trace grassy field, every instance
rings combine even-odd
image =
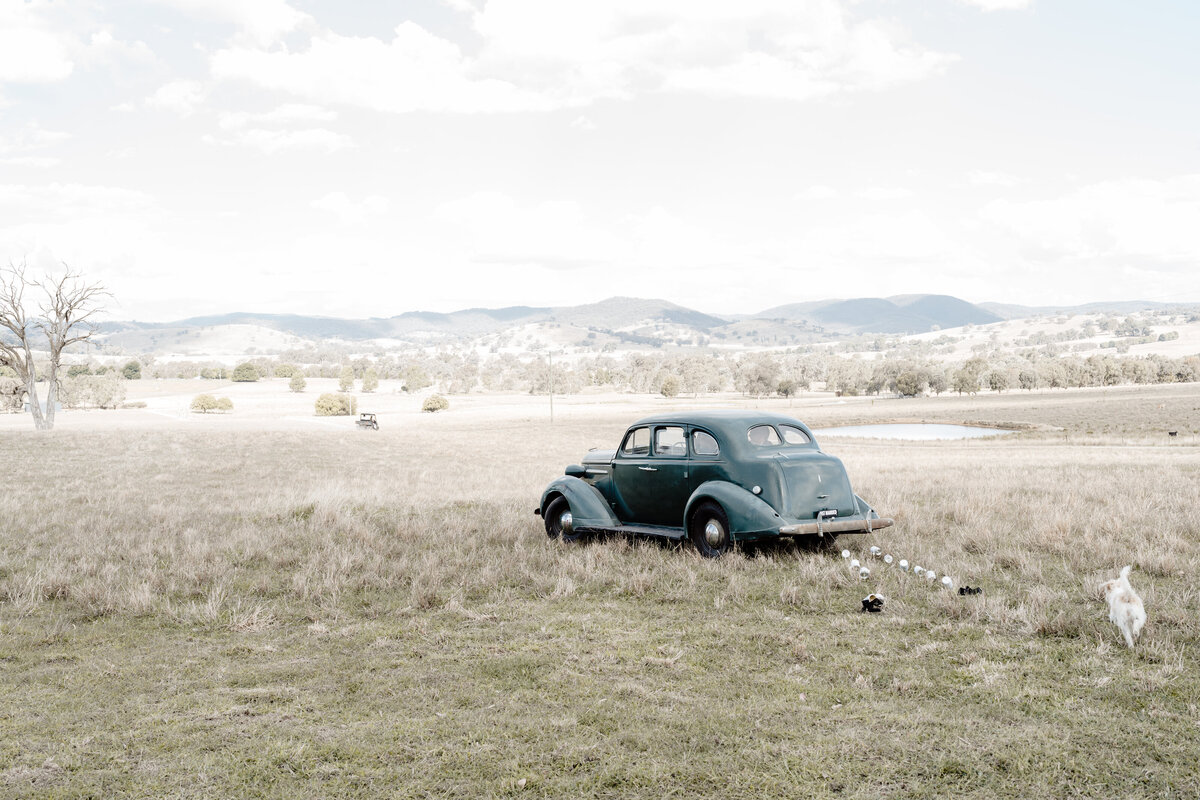
[[[424,415],[374,433],[345,430],[259,431],[182,426],[141,430],[0,431],[0,453],[7,465],[0,517],[0,797],[1194,797],[1200,794],[1200,610],[1194,577],[1200,573],[1200,452],[1187,435],[1168,441],[1163,427],[1195,431],[1200,385],[1151,389],[797,407],[795,413],[814,425],[919,418],[1018,424],[1028,432],[1003,440],[938,443],[822,442],[845,461],[857,491],[898,525],[870,537],[842,537],[835,548],[764,548],[707,562],[689,549],[615,538],[572,547],[548,541],[532,511],[542,487],[591,446],[613,446],[631,417],[625,410],[577,414],[553,424],[516,417]],[[1137,650],[1126,650],[1095,587],[1128,562],[1150,617]],[[964,598],[875,563],[869,584],[853,578],[836,551],[845,546],[864,561],[871,544],[985,590]],[[857,613],[870,589],[888,597],[881,615]]]

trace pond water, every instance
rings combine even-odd
[[[835,427],[813,430],[817,436],[840,436],[849,437],[930,441],[935,440],[953,440],[991,437],[1014,433],[1011,430],[962,425],[923,423],[909,424],[879,424]]]

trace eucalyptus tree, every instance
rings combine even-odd
[[[95,333],[94,317],[101,309],[96,303],[108,293],[102,285],[86,283],[80,274],[69,270],[57,277],[49,276],[40,281],[28,276],[26,262],[17,265],[10,261],[7,267],[0,269],[0,366],[9,366],[25,386],[30,410],[37,430],[48,430],[54,426],[61,357],[66,347],[90,340]],[[35,386],[41,376],[48,387],[45,411],[41,405]],[[43,336],[49,359],[43,362],[40,351],[35,362],[35,346],[40,344]],[[44,367],[46,374],[39,376],[39,368]],[[26,297],[27,292],[36,295],[36,299]]]

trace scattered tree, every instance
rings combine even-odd
[[[339,391],[344,392],[348,392],[352,390],[355,377],[353,366],[346,365],[342,367],[339,378]]]
[[[142,376],[142,368],[140,363],[136,361],[128,361],[122,369],[122,376],[127,380],[139,380]]]
[[[190,407],[193,412],[206,413],[218,409],[218,401],[213,395],[207,394],[198,394],[192,401]]]
[[[343,394],[325,393],[318,398],[315,404],[315,412],[317,416],[328,416],[353,415],[357,413],[357,401],[355,397],[349,396]]]
[[[291,376],[289,383],[289,387],[292,392],[298,393],[303,392],[306,387],[306,380],[301,373],[297,372]]]
[[[430,386],[432,382],[426,370],[419,365],[414,364],[408,366],[403,373],[404,387],[404,391],[409,392],[415,392]]]
[[[259,372],[255,365],[249,362],[245,362],[235,367],[231,376],[231,380],[235,382],[257,382],[260,377]]]
[[[99,310],[96,302],[108,293],[100,284],[85,284],[80,275],[69,270],[59,278],[50,277],[40,282],[27,278],[25,262],[18,267],[10,261],[7,268],[0,270],[0,329],[6,330],[12,339],[0,338],[0,366],[10,367],[26,388],[31,413],[38,430],[53,429],[59,381],[58,375],[63,351],[72,345],[90,339],[96,331],[91,319]],[[45,336],[50,358],[44,365],[47,374],[43,376],[48,387],[46,409],[43,413],[35,386],[39,378],[39,364],[34,362],[32,338],[36,330]],[[30,310],[24,295],[29,287],[40,289],[45,296],[34,311]]]
[[[422,406],[422,411],[432,413],[448,409],[449,407],[449,401],[443,396],[439,394],[433,394],[426,398]]]
[[[82,408],[92,406],[102,409],[115,409],[122,404],[126,396],[126,390],[123,380],[117,378],[115,373],[100,375],[85,374],[66,378],[60,382],[59,395],[64,408]]]
[[[676,397],[680,391],[680,381],[675,375],[668,375],[662,382],[660,389],[661,394],[665,397],[670,398]]]
[[[369,367],[364,372],[362,379],[362,391],[366,393],[374,392],[378,388],[379,382],[377,371],[373,368]]]

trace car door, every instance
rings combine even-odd
[[[625,523],[651,525],[681,526],[684,505],[689,495],[688,476],[688,450],[684,426],[663,424],[640,427],[629,431],[613,462],[613,480],[618,499],[618,514]]]

